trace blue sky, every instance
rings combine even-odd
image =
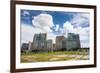
[[[63,24],[66,20],[70,21],[72,18],[74,13],[67,12],[63,12],[51,11],[38,11],[34,10],[36,11],[32,10],[21,10],[21,23],[29,24],[32,25],[32,17],[35,16],[36,16],[42,13],[46,13],[52,15],[53,17],[54,24],[59,24],[61,27]],[[29,12],[25,14],[24,12],[26,12],[24,11]],[[29,13],[29,14],[28,15],[28,13]],[[24,14],[26,15],[23,15]]]
[[[47,39],[52,39],[55,44],[55,40],[56,36],[63,35],[64,35],[66,38],[68,33],[72,33],[79,34],[81,43],[81,47],[89,47],[90,39],[89,41],[90,33],[89,35],[90,29],[89,30],[90,24],[90,19],[89,15],[90,17],[89,13],[77,12],[69,12],[53,11],[44,11],[28,10],[21,10],[21,15],[20,13],[21,19],[20,18],[21,22],[21,43],[25,43],[24,42],[26,43],[30,41],[32,42],[34,34],[37,33],[47,33]]]

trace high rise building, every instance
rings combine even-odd
[[[47,37],[46,33],[41,33],[39,34],[35,34],[34,36],[32,45],[31,50],[34,51],[45,51],[46,49],[46,37]]]
[[[63,36],[57,36],[56,39],[56,50],[67,50],[71,49],[71,50],[80,48],[80,42],[79,35],[77,34],[72,33],[68,33],[68,37],[66,38]]]
[[[73,50],[74,48],[74,51],[77,47],[77,49],[80,48],[80,39],[78,34],[70,33],[68,33],[68,37],[67,38],[63,36],[56,36],[56,40],[55,38],[56,42],[55,45],[51,39],[47,40],[47,34],[45,33],[38,33],[40,34],[35,34],[33,38],[33,42],[31,43],[30,41],[27,45],[27,43],[23,43],[21,49],[22,51],[26,50],[38,52],[50,51],[54,51],[67,50]]]
[[[56,50],[62,50],[66,48],[66,46],[65,48],[66,43],[65,39],[67,39],[63,36],[57,36],[56,39]]]
[[[53,44],[52,40],[47,40],[47,44],[46,42],[47,47],[47,51],[53,51]]]
[[[66,40],[66,48],[67,50],[71,49],[75,49],[78,48],[76,49],[80,48],[80,42],[79,35],[77,34],[72,33],[68,33],[68,38]]]

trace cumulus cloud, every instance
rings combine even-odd
[[[60,28],[58,24],[56,24],[55,29],[55,31],[59,31],[59,27]]]
[[[43,30],[30,26],[26,24],[21,24],[21,34],[22,32],[21,37],[21,43],[28,43],[30,40],[32,43],[33,39],[34,34],[39,33],[45,33]]]
[[[24,43],[28,43],[29,41],[32,42],[35,34],[38,33],[36,34],[42,33],[46,33],[46,32],[38,28],[33,27],[26,24],[21,24],[21,34],[22,32],[21,37],[21,44]],[[52,39],[53,43],[55,43],[55,40],[57,35],[53,33],[49,32],[48,34],[47,32],[47,40],[50,39]]]
[[[81,47],[89,47],[90,45],[90,27],[89,29],[90,23],[90,17],[89,13],[79,13],[75,15],[74,16],[72,20],[71,19],[71,24],[72,24],[74,28],[75,26],[75,32],[79,34],[80,37]]]
[[[28,43],[28,41],[32,41],[34,31],[33,27],[29,26],[25,24],[21,24],[21,44],[24,43]]]
[[[72,33],[79,34],[80,37],[81,47],[89,47],[90,39],[89,40],[90,36],[90,31],[89,27],[84,27],[84,28],[80,26],[76,27],[73,27],[75,26],[70,23],[72,22],[66,21],[63,25],[63,29],[61,29],[61,32],[63,32],[65,37],[69,36],[68,35],[68,33]]]
[[[53,22],[53,18],[50,14],[42,13],[36,16],[34,16],[32,22],[34,27],[35,26],[37,28],[38,28],[46,32],[52,32],[51,28],[54,26]]]
[[[90,17],[89,13],[77,13],[79,14],[74,14],[73,19],[71,21],[72,24],[76,27],[80,26],[83,27],[89,26],[90,18]]]
[[[28,25],[22,24],[22,32],[21,30],[22,36],[21,35],[22,42],[26,42],[34,40],[33,39],[34,34],[39,33],[47,33],[47,39],[52,39],[54,44],[55,42],[56,36],[63,35],[66,37],[69,36],[66,34],[71,33],[79,34],[81,43],[81,47],[89,47],[90,39],[89,40],[90,36],[89,20],[89,14],[84,14],[86,13],[81,14],[79,13],[74,15],[73,19],[70,21],[65,20],[67,21],[63,23],[65,24],[61,25],[64,27],[60,27],[59,24],[56,24],[54,25],[53,21],[54,23],[52,15],[46,13],[42,13],[38,15],[33,17],[32,21],[33,27]],[[55,29],[55,32],[58,32],[58,30],[60,34],[55,34],[54,31]],[[54,29],[53,31],[51,28],[54,27]],[[28,14],[27,12],[24,14]]]
[[[74,14],[73,18],[69,23],[68,21],[63,24],[67,27],[66,30],[67,28],[67,32],[72,32],[76,34],[79,34],[80,37],[81,47],[89,47],[90,45],[90,38],[89,40],[90,36],[90,27],[89,29],[90,24],[89,26],[90,21],[90,17],[89,13],[77,13],[79,14]]]
[[[74,31],[73,25],[69,22],[67,20],[63,25],[64,30],[69,33],[73,33]]]
[[[27,42],[31,41],[32,42],[34,34],[39,33],[47,33],[47,39],[52,39],[55,44],[55,40],[56,34],[52,33],[51,34],[52,30],[51,28],[55,25],[53,23],[53,19],[51,15],[49,14],[43,13],[41,14],[40,14],[36,16],[34,16],[32,21],[33,27],[28,25],[29,24],[21,24],[21,30],[22,28],[21,33],[22,33],[21,40],[22,40],[21,43]],[[58,26],[57,27],[58,29]]]
[[[80,35],[81,47],[89,47],[90,43],[90,31],[89,27],[83,28],[79,27],[81,28],[77,28],[79,29],[77,30],[79,35]]]
[[[52,39],[53,43],[55,43],[55,40],[57,35],[53,33],[48,33],[47,36],[47,40],[50,39]]]
[[[28,11],[23,11],[23,15],[22,13],[23,16],[30,15]]]
[[[66,21],[63,25],[63,29],[61,29],[61,32],[63,32],[65,37],[69,36],[68,35],[68,33],[72,33],[79,34],[78,29],[77,28],[73,28],[75,27],[70,23],[72,22]]]

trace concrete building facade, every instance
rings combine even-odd
[[[47,51],[53,51],[53,44],[52,40],[47,40],[46,47],[47,45]]]
[[[75,49],[78,48],[76,49],[80,48],[80,42],[79,35],[77,34],[72,33],[68,33],[68,38],[66,40],[66,48],[67,50],[71,49]]]
[[[56,51],[69,50],[73,50],[77,48],[77,49],[80,48],[81,48],[80,43],[80,39],[78,34],[70,33],[68,33],[68,37],[67,38],[63,36],[56,36],[56,40],[55,38],[56,42],[57,43],[53,43],[53,41],[51,39],[47,40],[47,34],[45,33],[38,33],[40,34],[35,34],[33,38],[33,42],[32,43],[30,42],[27,44],[28,43],[24,44],[26,43],[22,44],[22,50],[26,50],[38,52],[52,51]]]
[[[39,34],[35,34],[34,36],[32,45],[31,50],[34,51],[45,51],[46,49],[46,37],[47,39],[46,33],[41,33]]]
[[[21,50],[22,52],[28,50],[28,45],[29,47],[28,43],[23,43],[21,47]]]
[[[66,46],[65,48],[66,43],[65,39],[67,39],[63,36],[57,36],[56,39],[56,50],[62,50],[66,48]]]

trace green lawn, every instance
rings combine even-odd
[[[21,62],[48,62],[57,61],[61,61],[74,60],[88,60],[89,58],[89,53],[84,51],[83,52],[75,51],[60,51],[56,52],[43,52],[35,53],[33,52],[21,53]]]

